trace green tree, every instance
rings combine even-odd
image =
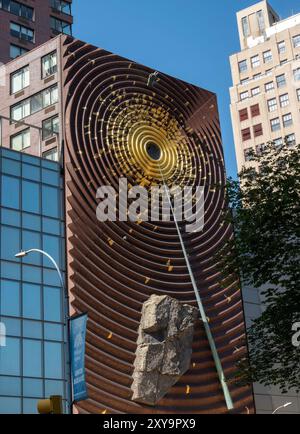
[[[300,348],[292,345],[292,325],[300,320],[300,145],[290,148],[287,143],[281,147],[276,147],[274,143],[269,143],[260,154],[251,153],[250,157],[259,169],[243,169],[239,176],[240,182],[229,179],[226,188],[230,212],[224,208],[224,220],[232,222],[235,232],[235,237],[224,245],[219,255],[220,268],[224,285],[233,284],[238,273],[243,283],[254,288],[264,288],[263,314],[255,321],[248,331],[248,341],[250,352],[250,365],[246,359],[240,364],[239,380],[248,383],[257,381],[265,385],[278,385],[283,392],[291,388],[300,389]]]

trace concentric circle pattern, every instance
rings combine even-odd
[[[118,192],[119,178],[126,177],[130,186],[141,185],[146,188],[162,184],[163,177],[169,186],[205,186],[205,226],[202,232],[188,234],[181,223],[181,229],[190,260],[227,378],[231,380],[236,370],[235,364],[246,354],[241,342],[244,337],[244,321],[241,297],[235,286],[222,288],[214,257],[221,243],[233,234],[231,228],[221,223],[221,211],[224,205],[224,165],[215,95],[161,73],[156,74],[153,81],[153,70],[77,40],[64,38],[62,52],[64,68],[64,94],[66,133],[65,140],[66,197],[68,242],[68,262],[69,284],[74,312],[89,312],[86,362],[89,399],[77,405],[81,413],[227,413],[226,406],[202,323],[198,320],[195,331],[191,368],[154,409],[131,401],[131,386],[138,328],[143,302],[153,294],[166,294],[196,306],[195,297],[174,222],[146,222],[142,219],[136,222],[115,222],[100,223],[96,217],[97,200],[96,191],[101,185],[112,185]],[[231,384],[230,388],[237,413],[253,412],[252,389],[235,386]],[[156,158],[148,152],[152,144],[160,148]]]

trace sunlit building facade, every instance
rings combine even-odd
[[[121,221],[102,223],[97,220],[97,189],[102,185],[117,186],[121,177],[128,179],[128,185],[143,185],[149,187],[162,184],[162,180],[180,186],[204,186],[205,222],[203,232],[184,234],[184,241],[203,302],[234,404],[233,413],[254,413],[252,389],[234,383],[237,362],[247,355],[245,341],[245,322],[241,294],[236,285],[222,287],[216,256],[222,244],[233,236],[232,228],[223,222],[225,170],[216,96],[212,93],[66,35],[60,35],[5,65],[7,86],[0,89],[0,115],[2,119],[2,146],[18,151],[17,155],[39,156],[58,160],[59,166],[63,177],[65,214],[61,221],[65,220],[66,264],[59,262],[67,272],[67,283],[70,299],[70,315],[88,313],[86,344],[86,375],[89,399],[76,404],[75,411],[82,413],[140,413],[148,414],[229,413],[203,324],[196,321],[192,361],[189,370],[154,408],[133,401],[131,388],[139,325],[143,303],[152,295],[170,295],[184,303],[197,304],[195,294],[174,222]],[[51,254],[55,246],[42,237],[50,236],[58,242],[60,236],[41,232],[40,245]],[[44,192],[42,187],[41,200],[33,214],[42,214],[41,218],[57,219],[57,215],[43,215]],[[42,358],[41,376],[46,398],[49,378]],[[39,353],[45,357],[45,350],[49,345],[47,336],[39,335]],[[32,283],[42,288],[56,286],[40,280]],[[154,158],[147,150],[149,146],[159,150],[159,156]],[[15,245],[13,251],[26,248],[23,242]],[[62,385],[66,377],[52,379]],[[42,174],[47,160],[42,159]],[[34,321],[49,321],[41,316]],[[42,177],[37,183],[49,183]],[[54,341],[58,351],[62,343]]]

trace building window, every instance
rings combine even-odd
[[[58,152],[57,148],[54,148],[50,150],[43,153],[42,156],[44,158],[53,161],[58,161]]]
[[[294,48],[299,48],[300,46],[300,35],[296,35],[298,36],[293,37],[293,42]]]
[[[271,125],[271,131],[273,132],[277,131],[281,129],[280,120],[279,118],[275,118],[270,121]]]
[[[17,121],[22,119],[30,115],[30,99],[27,99],[19,103],[11,108],[11,118]]]
[[[253,129],[254,133],[254,137],[258,137],[262,135],[263,135],[263,131],[262,124],[256,124],[258,125],[254,125]]]
[[[276,138],[278,139],[274,139],[274,146],[278,148],[282,147],[283,145],[283,139],[281,138]]]
[[[29,67],[27,66],[11,74],[11,93],[13,94],[29,86]]]
[[[266,148],[265,144],[259,144],[261,145],[257,145],[256,148],[256,152],[258,155],[262,155],[266,150]]]
[[[280,88],[286,86],[286,81],[285,74],[281,74],[283,75],[280,75],[276,77],[277,87]]]
[[[243,141],[247,141],[247,140],[251,139],[251,132],[250,128],[245,128],[247,129],[243,129],[241,133],[242,133],[242,139]]]
[[[264,63],[268,63],[272,61],[273,59],[272,52],[273,51],[269,50],[263,53]]]
[[[280,105],[282,108],[288,106],[289,104],[289,95],[287,94],[283,94],[285,95],[281,95],[279,98],[280,102]]]
[[[300,100],[300,89],[297,89],[297,96],[299,102]]]
[[[254,104],[256,105],[252,105],[250,108],[251,112],[251,116],[254,117],[259,116],[260,114],[260,109],[259,104]]]
[[[13,59],[14,59],[28,52],[28,49],[26,49],[22,47],[17,46],[13,44],[11,44],[10,47],[10,58]]]
[[[259,29],[261,32],[265,30],[265,24],[263,12],[262,10],[261,10],[256,13],[258,25]]]
[[[262,76],[262,74],[260,73],[253,75],[253,80],[257,80],[261,78]]]
[[[289,127],[289,126],[293,125],[293,121],[292,114],[290,113],[283,116],[283,124],[285,128]]]
[[[10,141],[10,145],[11,149],[18,151],[22,151],[22,150],[27,148],[30,147],[30,129],[28,128],[21,132],[11,137]]]
[[[251,57],[251,62],[252,68],[256,68],[260,66],[260,60],[259,55],[258,55]]]
[[[253,88],[251,92],[253,97],[254,96],[261,94],[260,93],[260,87],[255,87],[257,88]]]
[[[269,113],[270,112],[276,111],[278,107],[277,104],[277,99],[275,98],[273,98],[267,101]]]
[[[52,8],[58,11],[68,15],[71,15],[71,4],[65,1],[59,0],[51,0],[50,3]]]
[[[242,60],[244,61],[241,61],[238,63],[239,67],[239,72],[241,73],[246,72],[248,68],[247,64],[247,60]]]
[[[40,110],[45,108],[58,102],[58,90],[57,85],[55,85],[31,97],[26,99],[15,105],[11,107],[11,118],[17,121],[21,120],[26,117]]]
[[[246,108],[239,111],[239,117],[241,122],[242,122],[248,119],[248,109]]]
[[[50,23],[51,29],[59,33],[63,33],[69,35],[73,34],[72,33],[71,28],[71,24],[62,20],[52,17],[50,17]]]
[[[17,16],[24,18],[28,20],[33,21],[34,9],[30,7],[24,5],[20,3],[15,1],[5,0],[0,0],[0,8]]]
[[[42,78],[44,78],[54,74],[57,72],[57,53],[56,51],[47,55],[42,58]]]
[[[245,85],[249,83],[249,76],[248,78],[242,79],[240,82],[241,85]]]
[[[286,45],[285,41],[282,41],[277,44],[278,48],[278,53],[280,54],[284,54],[286,51]]]
[[[293,71],[295,81],[299,81],[300,79],[300,68],[298,68]]]
[[[253,159],[253,150],[252,148],[248,148],[244,150],[244,157],[246,162],[254,160]]]
[[[291,147],[296,145],[296,139],[295,134],[289,134],[291,135],[287,135],[286,138],[286,142],[288,146],[292,146]]]
[[[54,136],[54,135],[59,133],[59,118],[60,117],[57,116],[53,117],[42,122],[42,136],[43,140],[46,140]]]
[[[242,24],[243,34],[246,39],[249,35],[250,37],[250,33],[249,22],[248,17],[243,17],[242,20]]]
[[[31,29],[12,22],[10,24],[10,31],[11,35],[20,39],[22,39],[30,42],[34,42],[34,31]]]
[[[266,83],[265,86],[265,90],[266,92],[270,92],[270,91],[274,90],[274,82],[272,81],[273,82]]]
[[[241,101],[245,100],[245,99],[249,98],[249,92],[248,91],[240,93],[240,97]]]

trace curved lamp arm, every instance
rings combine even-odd
[[[38,249],[31,249],[26,251],[22,251],[14,256],[17,258],[22,258],[26,256],[30,253],[35,252],[39,253],[47,257],[52,263],[56,269],[57,272],[59,276],[61,285],[63,289],[65,296],[66,294],[66,289],[62,275],[58,266],[54,259],[46,252],[42,250]]]
[[[276,414],[280,409],[285,408],[291,405],[292,403],[293,402],[289,402],[285,403],[286,404],[280,406],[273,411],[272,414]]]

